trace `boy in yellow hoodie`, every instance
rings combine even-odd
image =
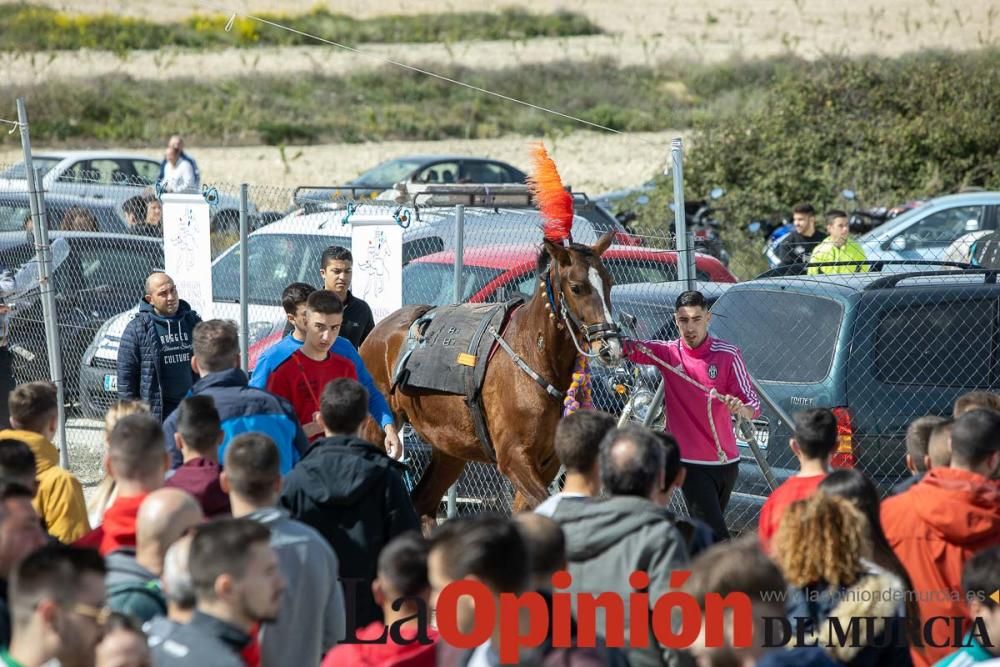
[[[9,395],[10,429],[0,431],[0,439],[8,438],[23,441],[35,454],[37,491],[33,501],[35,509],[43,519],[50,535],[65,543],[71,543],[89,532],[90,528],[82,486],[77,478],[69,471],[59,467],[58,451],[51,441],[55,434],[58,424],[57,396],[55,387],[49,382],[30,382],[18,386]]]

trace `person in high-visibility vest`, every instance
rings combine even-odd
[[[869,266],[864,263],[866,256],[863,248],[858,242],[850,238],[849,223],[848,215],[842,210],[832,210],[827,213],[827,238],[814,249],[810,259],[810,265],[807,271],[808,275],[833,274],[860,272],[865,272],[869,270]],[[816,266],[825,263],[835,263],[838,262],[858,262],[856,263],[827,266]]]

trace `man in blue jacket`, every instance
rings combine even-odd
[[[162,421],[176,409],[197,379],[191,367],[192,332],[201,319],[186,301],[179,299],[174,281],[166,273],[153,273],[146,280],[144,297],[137,314],[127,325],[121,339],[117,360],[118,393],[121,399],[138,399],[148,403],[154,416]]]
[[[291,283],[282,293],[282,305],[292,329],[291,333],[261,354],[253,371],[250,381],[251,386],[263,389],[267,386],[268,376],[301,346],[305,339],[306,317],[306,301],[315,288],[306,283]],[[385,399],[378,388],[353,344],[341,335],[334,342],[330,351],[350,360],[354,365],[359,381],[368,392],[368,410],[373,419],[382,427],[386,434],[386,452],[394,459],[400,459],[403,450],[392,413]]]
[[[222,461],[226,447],[234,437],[247,432],[259,432],[268,435],[276,444],[279,450],[281,475],[287,474],[298,461],[308,448],[309,444],[291,404],[286,400],[261,389],[249,386],[247,377],[240,367],[239,336],[237,326],[232,321],[214,319],[201,323],[194,330],[192,369],[201,376],[191,389],[191,395],[208,395],[212,397],[219,415],[224,438],[217,454]],[[178,415],[174,414],[164,422],[165,446],[170,454],[173,468],[179,467],[184,461],[175,439]]]

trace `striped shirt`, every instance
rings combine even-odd
[[[720,461],[708,416],[708,394],[662,366],[635,347],[634,342],[626,341],[624,346],[626,356],[635,363],[654,365],[665,379],[664,406],[667,430],[675,436],[679,442],[682,461],[689,463],[716,465],[738,461],[740,457],[729,409],[719,400],[712,400],[712,416],[720,445],[727,458],[726,462]],[[660,359],[709,389],[714,388],[720,395],[732,395],[753,408],[755,417],[760,415],[760,401],[751,381],[739,348],[709,335],[697,348],[691,349],[680,339],[669,341],[642,341],[643,345]]]

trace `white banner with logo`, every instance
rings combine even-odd
[[[376,324],[402,307],[402,278],[403,230],[392,218],[358,216],[351,219],[352,229],[352,239],[353,273],[351,291],[355,297],[365,300],[371,307]]]
[[[165,271],[175,282],[180,299],[186,300],[204,321],[212,318],[212,268],[210,226],[210,207],[201,194],[180,194],[166,193],[162,196],[163,212],[163,228]]]

